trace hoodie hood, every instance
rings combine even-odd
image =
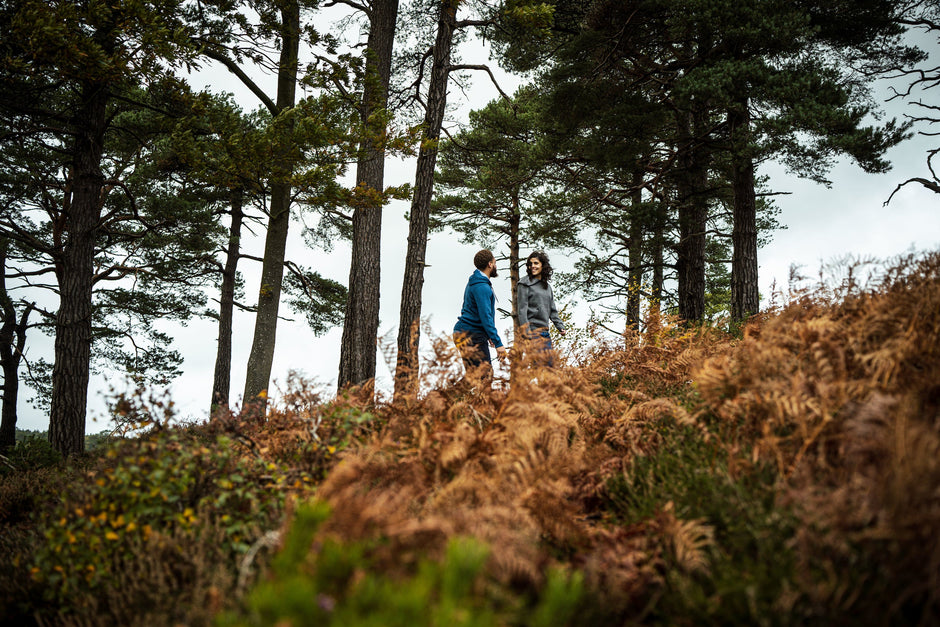
[[[475,285],[479,284],[484,283],[492,285],[490,279],[477,268],[470,277],[469,282],[470,285]]]

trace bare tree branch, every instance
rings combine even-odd
[[[883,204],[883,206],[887,206],[895,194],[903,187],[910,183],[916,182],[921,184],[926,188],[940,195],[940,183],[920,177],[913,177],[899,184]]]
[[[332,0],[323,5],[323,8],[330,8],[340,4],[348,6],[363,13],[371,20],[372,18],[372,12],[371,8],[362,3],[356,2],[352,0]]]
[[[501,95],[507,100],[511,101],[511,99],[502,89],[489,67],[485,65],[466,65],[462,64],[460,65],[454,65],[448,66],[448,72],[463,70],[473,70],[484,71],[489,75],[492,82]]]
[[[203,49],[203,53],[210,58],[217,61],[223,65],[233,74],[253,93],[259,98],[264,105],[273,115],[277,115],[277,106],[273,100],[246,74],[238,64],[226,55],[211,48],[207,47]]]

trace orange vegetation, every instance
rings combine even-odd
[[[622,346],[597,348],[577,366],[548,370],[516,366],[509,389],[483,393],[445,383],[414,400],[381,408],[387,425],[364,444],[348,451],[317,491],[334,509],[328,532],[344,539],[387,538],[385,567],[395,569],[427,553],[441,553],[448,537],[472,534],[493,546],[490,574],[510,586],[539,586],[548,565],[562,562],[583,572],[588,583],[625,606],[635,603],[662,579],[664,557],[690,571],[705,567],[702,549],[712,542],[708,521],[679,519],[666,502],[655,518],[627,526],[608,523],[602,507],[607,479],[627,471],[637,456],[649,454],[661,444],[656,424],[666,419],[693,426],[729,453],[732,474],[767,460],[778,467],[780,501],[796,506],[806,525],[796,539],[804,562],[824,556],[833,568],[861,543],[882,543],[888,554],[877,562],[911,583],[903,592],[937,610],[940,567],[940,413],[940,259],[936,255],[901,263],[873,287],[848,286],[837,301],[820,290],[795,296],[787,306],[751,321],[739,340],[709,328],[688,329],[669,323]],[[801,590],[814,603],[854,604],[851,591],[835,584],[815,579]],[[440,340],[438,355],[447,353],[446,340]]]

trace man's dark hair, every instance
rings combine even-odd
[[[485,269],[494,258],[493,254],[490,250],[484,249],[476,253],[474,257],[474,266],[481,271]]]

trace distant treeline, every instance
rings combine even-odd
[[[48,431],[42,431],[16,428],[15,433],[15,439],[16,445],[28,440],[34,440],[39,439],[48,441]],[[90,451],[95,449],[107,441],[110,436],[110,432],[105,430],[98,433],[85,435],[85,450]]]

